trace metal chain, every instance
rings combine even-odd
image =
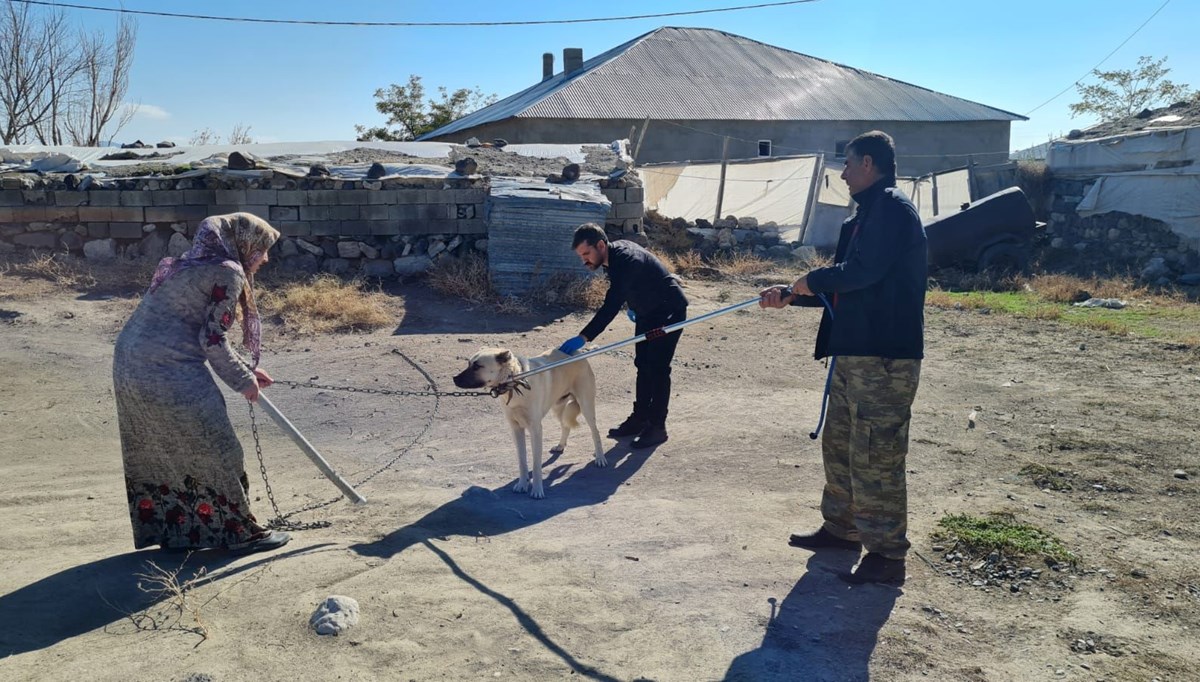
[[[342,391],[354,393],[374,394],[394,396],[443,397],[493,397],[491,392],[419,390],[412,391],[341,386],[308,382],[300,382],[285,380],[274,380],[275,384],[284,385],[293,388],[309,388],[325,390]]]
[[[416,437],[389,461],[356,483],[355,487],[361,486],[383,472],[389,469],[422,440],[432,426],[439,409],[441,397],[472,397],[476,396],[493,397],[493,392],[438,391],[436,383],[431,375],[402,352],[392,350],[425,378],[430,390],[408,391],[352,387],[280,380],[272,382],[296,388],[310,388],[358,393],[397,396],[411,396],[432,397],[436,400],[423,427]],[[299,530],[328,527],[331,523],[327,521],[302,523],[288,520],[292,516],[325,507],[344,499],[342,495],[320,502],[311,503],[281,515],[268,480],[252,403],[247,402],[250,407],[251,427],[262,477],[275,517],[266,525],[270,528],[289,530]]]

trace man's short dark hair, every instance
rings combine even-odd
[[[897,173],[895,147],[893,139],[885,132],[874,130],[859,135],[849,142],[846,147],[847,153],[852,153],[861,158],[868,156],[872,158],[874,165],[882,175],[895,178]]]
[[[593,247],[600,241],[608,242],[608,238],[602,227],[595,223],[585,223],[575,230],[573,240],[572,249],[576,249],[580,244],[585,243]]]

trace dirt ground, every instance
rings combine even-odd
[[[813,553],[787,547],[788,533],[816,528],[822,477],[818,446],[806,436],[816,422],[825,369],[810,358],[817,312],[744,310],[686,330],[677,354],[669,442],[650,453],[632,453],[608,440],[610,469],[591,466],[587,432],[575,432],[565,454],[548,462],[546,500],[510,493],[516,470],[511,439],[491,398],[435,398],[276,387],[267,393],[346,478],[356,483],[386,467],[359,488],[370,503],[356,507],[341,501],[293,517],[332,525],[298,532],[282,552],[241,557],[132,552],[110,378],[111,343],[136,300],[0,278],[0,677],[7,680],[560,680],[1200,680],[1200,551],[1196,527],[1200,378],[1195,351],[1154,341],[969,311],[927,311],[927,357],[911,428],[909,581],[901,588],[849,587],[835,577],[856,559],[844,552]],[[286,338],[268,327],[263,366],[279,379],[396,390],[421,390],[427,383],[396,351],[414,360],[446,391],[469,353],[487,344],[535,355],[577,333],[586,319],[553,311],[523,318],[499,317],[408,285],[395,288],[396,327],[369,334]],[[1039,576],[1017,585],[984,583],[931,537],[944,514],[1005,511],[1054,533],[1080,557],[1077,569],[1057,571],[1035,563]],[[262,448],[274,495],[284,513],[334,497],[336,491],[261,412]],[[630,354],[595,359],[602,430],[626,416],[634,379]],[[330,594],[354,597],[361,606],[361,623],[341,637],[318,637],[307,626],[315,606]],[[689,281],[693,315],[755,296],[754,285]],[[256,514],[272,516],[257,467],[245,401],[228,392],[229,410],[244,439]],[[182,597],[156,595],[137,574],[179,570],[179,582],[194,581]],[[1061,470],[1070,490],[1045,490],[1020,471],[1032,462]],[[622,316],[600,341],[625,339],[632,327]]]

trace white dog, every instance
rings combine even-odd
[[[561,427],[561,440],[550,452],[555,454],[563,452],[570,430],[578,425],[577,416],[582,412],[590,429],[594,445],[594,463],[604,468],[607,464],[595,417],[595,375],[585,359],[525,379],[528,387],[519,387],[503,394],[499,398],[512,431],[517,451],[519,476],[514,492],[528,492],[536,500],[544,497],[542,468],[543,436],[542,420],[552,409]],[[568,358],[566,354],[556,349],[528,359],[517,358],[508,349],[484,348],[471,357],[468,368],[453,378],[455,385],[461,388],[496,388],[520,373]],[[528,431],[533,453],[532,486],[528,463],[525,436]]]

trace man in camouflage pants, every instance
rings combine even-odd
[[[802,548],[868,550],[855,569],[842,577],[850,583],[903,583],[905,575],[907,500],[905,471],[911,406],[918,386],[923,347],[923,313],[927,271],[925,234],[915,207],[895,186],[895,148],[890,136],[874,130],[859,136],[848,144],[843,175],[858,207],[842,227],[833,266],[811,271],[788,287],[771,287],[761,292],[760,306],[778,308],[790,305],[826,307],[817,336],[815,358],[833,361],[822,449],[826,479],[821,506],[824,524],[816,533],[791,536],[789,544]]]

